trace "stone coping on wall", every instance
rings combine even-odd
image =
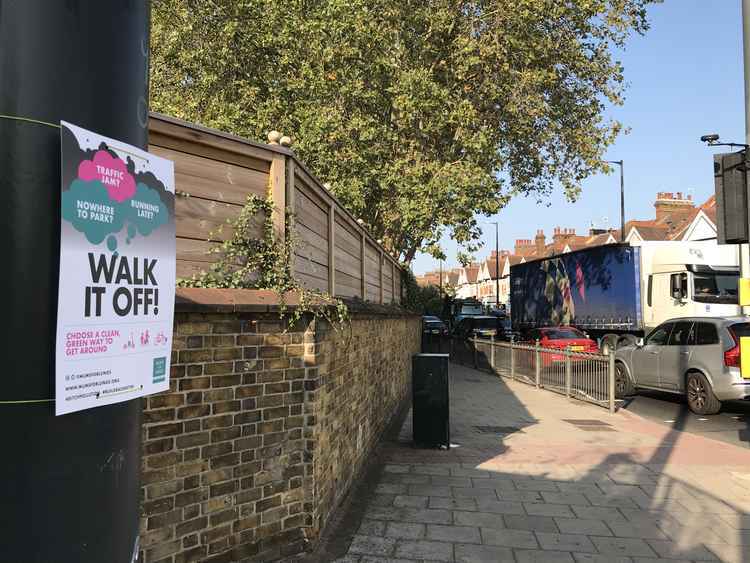
[[[210,312],[225,313],[229,312],[272,313],[281,311],[282,304],[278,292],[269,290],[203,288],[189,288],[177,287],[175,301],[175,313]],[[413,317],[418,315],[395,303],[387,304],[378,304],[357,299],[343,299],[351,314],[377,315],[393,317]],[[285,293],[284,302],[286,308],[293,309],[299,305],[299,295],[294,291]]]

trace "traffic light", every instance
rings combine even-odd
[[[747,156],[745,150],[739,152],[719,154],[714,155],[714,168],[715,190],[717,209],[717,240],[719,244],[737,244],[750,242],[750,234],[748,224],[749,218],[747,172]]]

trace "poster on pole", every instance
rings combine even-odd
[[[173,162],[153,155],[125,143],[96,134],[66,122],[61,122],[61,224],[59,289],[56,343],[55,412],[59,415],[129,400],[168,389],[175,289],[175,194]]]

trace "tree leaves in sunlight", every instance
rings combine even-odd
[[[393,255],[410,262],[419,249],[440,256],[439,238],[446,232],[472,252],[481,232],[475,216],[496,214],[515,194],[547,195],[558,183],[574,199],[584,178],[608,168],[601,158],[622,127],[604,118],[605,104],[622,104],[624,82],[622,66],[613,58],[613,47],[622,48],[630,35],[648,30],[645,0],[157,0],[153,4],[151,85],[152,107],[158,111],[263,142],[272,128],[292,136],[296,153],[356,217],[360,217]]]

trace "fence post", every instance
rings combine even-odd
[[[490,340],[491,352],[490,361],[490,365],[491,371],[494,375],[496,373],[495,362],[495,339],[494,335],[492,335]]]
[[[277,242],[283,243],[285,239],[286,223],[285,219],[287,183],[286,178],[286,156],[282,154],[275,154],[272,159],[269,174],[268,194],[273,202],[272,219],[274,238]]]
[[[361,296],[363,301],[367,300],[366,286],[367,288],[366,279],[366,235],[364,229],[361,231],[360,250],[361,262],[360,266],[361,284]]]
[[[540,388],[541,370],[541,355],[539,343],[539,340],[536,340],[535,345],[535,384],[536,388]]]
[[[612,415],[615,411],[615,354],[611,350],[608,358],[609,362],[609,371],[608,375],[609,383],[609,410]]]
[[[512,340],[511,341],[509,346],[510,354],[510,376],[513,380],[515,377],[515,346]]]
[[[566,397],[570,398],[571,394],[572,380],[572,371],[571,352],[569,348],[566,348],[565,353],[565,381]]]
[[[474,369],[478,369],[478,359],[477,342],[477,338],[475,335],[472,340],[473,344],[473,363]]]

